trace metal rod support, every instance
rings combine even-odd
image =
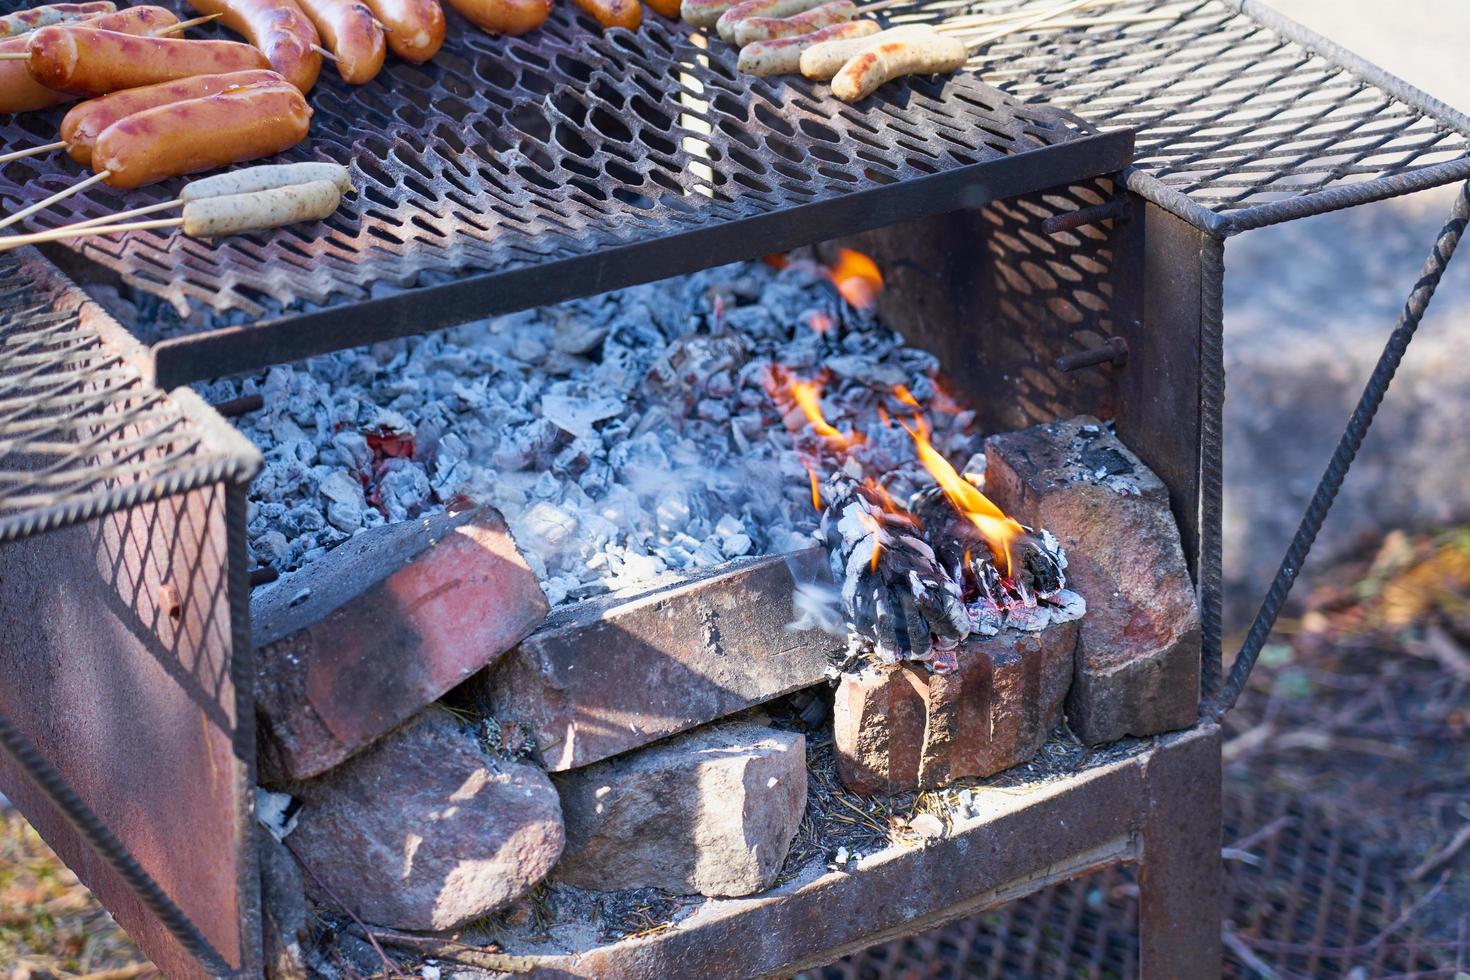
[[[227,418],[237,417],[264,408],[263,395],[256,393],[214,404],[210,406],[220,415]]]
[[[1122,198],[1115,197],[1101,204],[1046,218],[1042,224],[1042,229],[1045,234],[1052,235],[1073,231],[1084,226],[1098,223],[1107,220],[1126,221],[1130,210]]]
[[[1063,372],[1070,372],[1093,366],[1109,363],[1120,366],[1126,363],[1129,351],[1126,341],[1120,337],[1115,336],[1109,338],[1104,344],[1063,355],[1057,358],[1054,363],[1056,368]]]

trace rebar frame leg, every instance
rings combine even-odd
[[[1209,725],[1209,736],[1151,758],[1146,771],[1147,812],[1141,833],[1139,865],[1140,895],[1140,974],[1143,980],[1218,980],[1221,974],[1221,839],[1222,831],[1220,730]]]
[[[1302,566],[1356,456],[1400,364],[1470,220],[1470,181],[1462,186],[1392,332],[1319,483],[1210,714],[1216,720],[1233,707],[1289,595]]]

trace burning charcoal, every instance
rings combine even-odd
[[[919,525],[912,515],[886,507],[875,492],[840,470],[825,486],[821,531],[836,580],[842,582],[842,601],[851,629],[863,640],[874,643],[880,658],[888,662],[931,659],[936,644],[941,648],[952,647],[970,633],[970,623],[960,592],[953,579],[940,567],[931,548],[921,538]]]
[[[967,598],[982,597],[1003,608],[1013,603],[1035,605],[1037,599],[1054,597],[1065,588],[1066,559],[1054,537],[1044,530],[1037,532],[1028,529],[1009,543],[1009,556],[1014,574],[1008,579],[997,569],[988,543],[976,525],[958,512],[937,486],[920,493],[913,503],[914,514],[923,522],[926,540],[932,545],[941,566],[962,585]]]

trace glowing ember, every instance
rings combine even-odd
[[[846,301],[856,309],[871,310],[876,304],[878,295],[884,285],[884,280],[877,266],[871,258],[852,249],[839,248],[836,264],[828,270],[828,276]]]

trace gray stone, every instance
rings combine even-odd
[[[572,884],[595,889],[658,887],[677,893],[716,896],[745,896],[771,887],[802,819],[807,789],[805,742],[803,735],[750,723],[736,723],[697,730],[643,750],[555,777],[567,823],[567,849],[556,876]]]
[[[516,900],[549,872],[562,850],[564,833],[557,793],[544,773],[532,765],[490,757],[444,712],[430,709],[359,756],[320,777],[292,788],[303,803],[290,843],[311,872],[365,921],[386,927],[415,930],[450,930]]]
[[[986,492],[998,505],[1024,523],[1056,534],[1068,557],[1067,584],[1087,601],[1087,611],[1079,625],[1075,673],[1067,704],[1068,721],[1078,737],[1091,746],[1130,735],[1142,737],[1191,726],[1195,722],[1199,689],[1201,635],[1198,611],[1177,528],[1161,483],[1125,446],[1095,420],[1081,416],[987,439]]]
[[[824,680],[829,650],[842,647],[843,639],[815,629],[787,629],[795,614],[789,602],[797,583],[827,579],[826,557],[816,548],[801,553],[722,566],[715,574],[631,598],[600,598],[557,609],[542,626],[485,675],[484,682],[495,717],[525,724],[533,734],[546,769],[560,771],[590,764]]]

